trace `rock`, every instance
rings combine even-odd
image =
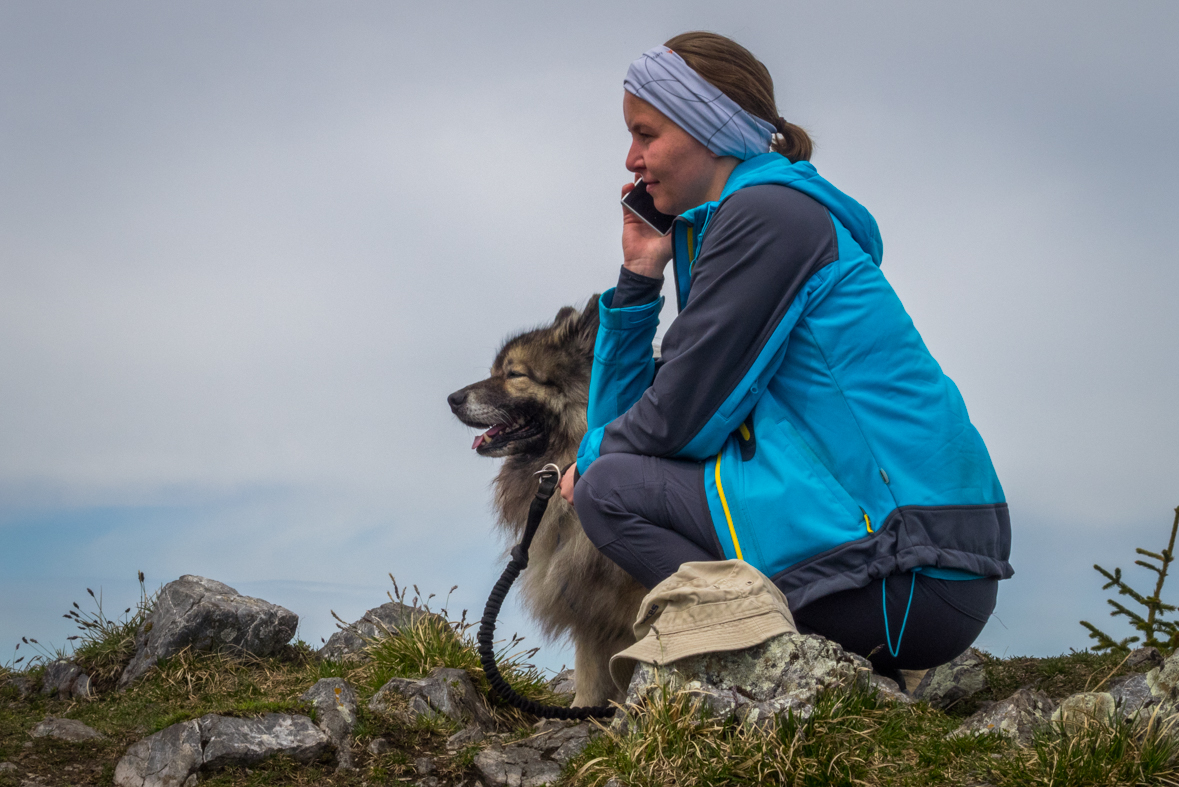
[[[1164,658],[1158,649],[1152,646],[1146,646],[1133,650],[1127,657],[1123,665],[1128,669],[1149,669],[1162,666],[1164,662]]]
[[[395,712],[407,722],[411,722],[419,716],[442,716],[460,723],[472,722],[485,729],[494,727],[494,721],[464,669],[436,668],[424,679],[413,679],[395,678],[389,681],[375,693],[369,704],[369,709],[381,713]],[[407,700],[409,706],[404,710],[397,709],[390,702],[391,695],[399,695]]]
[[[988,685],[984,669],[985,657],[977,650],[971,648],[948,663],[929,670],[911,694],[915,699],[926,701],[932,707],[944,710],[961,701],[986,689]]]
[[[420,775],[426,776],[434,771],[434,762],[433,758],[427,757],[419,757],[414,760],[415,771]]]
[[[663,685],[674,691],[682,689],[701,696],[706,706],[717,716],[734,714],[744,721],[757,724],[787,710],[808,718],[818,694],[831,688],[869,685],[871,667],[865,659],[845,652],[838,644],[819,636],[787,633],[745,650],[712,653],[689,657],[661,667],[641,662],[637,664],[626,697],[626,705],[637,705]],[[621,730],[626,724],[624,714],[617,714],[611,726]],[[893,682],[892,693],[898,693]]]
[[[566,669],[557,674],[548,684],[548,688],[553,692],[557,694],[561,694],[576,695],[576,688],[575,673],[573,669]]]
[[[1116,701],[1109,692],[1081,692],[1063,699],[1052,715],[1051,720],[1064,732],[1074,735],[1094,723],[1109,724],[1118,718]]]
[[[208,771],[235,766],[253,766],[277,754],[283,754],[303,764],[319,760],[331,747],[329,737],[307,717],[271,713],[258,718],[245,719],[214,716],[210,715],[200,719],[203,748],[202,770]]]
[[[599,730],[590,722],[575,724],[557,722],[546,725],[544,729],[529,738],[504,745],[496,744],[477,754],[473,764],[491,787],[536,787],[557,782],[565,764],[582,751]]]
[[[351,736],[357,720],[357,700],[353,690],[342,678],[325,678],[320,680],[301,696],[301,700],[313,704],[316,709],[316,725],[328,735],[337,752],[337,770],[350,770],[354,769],[351,753]]]
[[[2,685],[10,688],[16,692],[18,697],[22,699],[26,698],[35,692],[35,682],[30,678],[23,675],[17,675],[7,679]]]
[[[33,727],[29,734],[35,738],[48,737],[73,742],[103,738],[102,734],[80,721],[69,719],[48,717]]]
[[[414,625],[423,618],[432,618],[446,626],[445,619],[431,612],[396,602],[390,602],[366,611],[360,619],[351,624],[341,627],[317,653],[320,658],[335,661],[367,661],[368,657],[362,652],[368,641],[397,633]]]
[[[71,698],[84,699],[92,696],[90,677],[85,674],[79,666],[66,660],[62,659],[48,663],[42,676],[42,694],[66,699]]]
[[[393,746],[391,742],[384,738],[376,738],[371,741],[367,748],[369,753],[375,755],[380,755],[392,750]]]
[[[1130,717],[1157,704],[1159,700],[1152,693],[1144,675],[1136,674],[1117,680],[1111,685],[1109,693],[1117,704],[1121,717]]]
[[[447,750],[453,752],[478,743],[485,739],[485,732],[476,724],[472,724],[449,737],[446,743]]]
[[[124,690],[159,661],[174,655],[186,647],[202,652],[223,650],[265,656],[274,654],[289,642],[296,630],[298,618],[293,612],[260,599],[240,595],[236,590],[219,582],[194,575],[184,575],[161,590],[151,611],[137,633],[135,655],[119,679],[118,688]]]
[[[1024,688],[1018,691],[1010,697],[974,714],[966,719],[961,726],[949,734],[948,738],[995,732],[1012,739],[1020,746],[1028,746],[1036,729],[1047,724],[1056,708],[1055,704],[1045,693]]]
[[[884,699],[903,704],[911,704],[915,700],[899,686],[896,681],[884,676],[872,672],[869,676],[869,685],[875,689],[879,697]]]
[[[18,768],[17,764],[10,762],[0,762],[0,772],[15,772]]]
[[[1146,682],[1152,694],[1160,704],[1166,707],[1173,707],[1179,704],[1179,650],[1177,650],[1159,666],[1152,669],[1145,675]]]
[[[202,763],[202,747],[200,722],[193,720],[173,725],[132,745],[116,766],[114,777],[115,787],[189,787],[197,782],[196,774]]]
[[[118,787],[189,787],[196,784],[198,775],[228,767],[256,765],[273,756],[283,754],[303,764],[319,760],[332,747],[328,736],[307,717],[271,713],[258,718],[243,719],[207,715],[198,720],[179,723],[132,745],[116,767],[114,783]]]

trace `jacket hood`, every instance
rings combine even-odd
[[[882,260],[882,240],[876,221],[866,208],[822,178],[810,162],[802,161],[792,163],[784,156],[772,152],[759,155],[742,162],[735,168],[727,181],[719,202],[703,204],[686,212],[681,216],[699,227],[705,225],[720,203],[733,193],[748,186],[770,184],[787,186],[810,196],[830,211],[847,229],[853,238],[879,267]]]

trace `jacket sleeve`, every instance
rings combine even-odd
[[[587,412],[587,424],[591,431],[612,421],[632,406],[650,385],[654,375],[653,341],[664,299],[658,295],[663,280],[638,275],[622,268],[618,286],[603,293],[599,302],[600,322],[595,344]]]
[[[605,410],[597,413],[579,450],[578,467],[582,474],[600,454],[615,452],[702,460],[714,455],[755,405],[763,387],[757,384],[771,374],[785,351],[788,334],[802,314],[803,299],[796,298],[810,277],[839,256],[834,228],[827,210],[810,198],[785,186],[765,185],[744,188],[725,200],[715,213],[694,266],[693,282],[687,303],[665,336],[657,375],[652,361],[648,388],[635,394],[642,377],[631,378],[629,391],[637,400],[617,399],[617,415],[604,423]],[[594,373],[599,369],[596,351]]]

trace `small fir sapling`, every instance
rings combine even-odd
[[[1176,611],[1178,607],[1161,601],[1161,594],[1170,565],[1173,561],[1176,536],[1179,531],[1179,507],[1177,507],[1167,547],[1158,554],[1138,547],[1135,552],[1145,558],[1134,561],[1138,565],[1156,573],[1157,579],[1153,594],[1145,597],[1123,581],[1121,569],[1116,567],[1112,573],[1095,563],[1094,568],[1108,580],[1102,589],[1117,588],[1119,595],[1126,596],[1145,609],[1145,616],[1131,610],[1114,598],[1106,600],[1113,608],[1111,617],[1124,616],[1130,620],[1132,627],[1142,634],[1144,638],[1134,635],[1121,640],[1116,640],[1087,621],[1080,621],[1081,625],[1089,630],[1089,637],[1097,642],[1092,650],[1128,652],[1131,644],[1141,641],[1143,646],[1153,646],[1165,651],[1173,651],[1179,648],[1179,622],[1164,619],[1167,614]]]

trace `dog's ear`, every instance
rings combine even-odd
[[[553,322],[553,327],[558,328],[562,326],[562,324],[579,315],[578,314],[577,309],[571,306],[563,306],[557,313]]]
[[[599,310],[600,294],[596,292],[589,300],[584,309],[579,316],[577,330],[579,343],[584,351],[592,357],[600,322],[600,314]]]

